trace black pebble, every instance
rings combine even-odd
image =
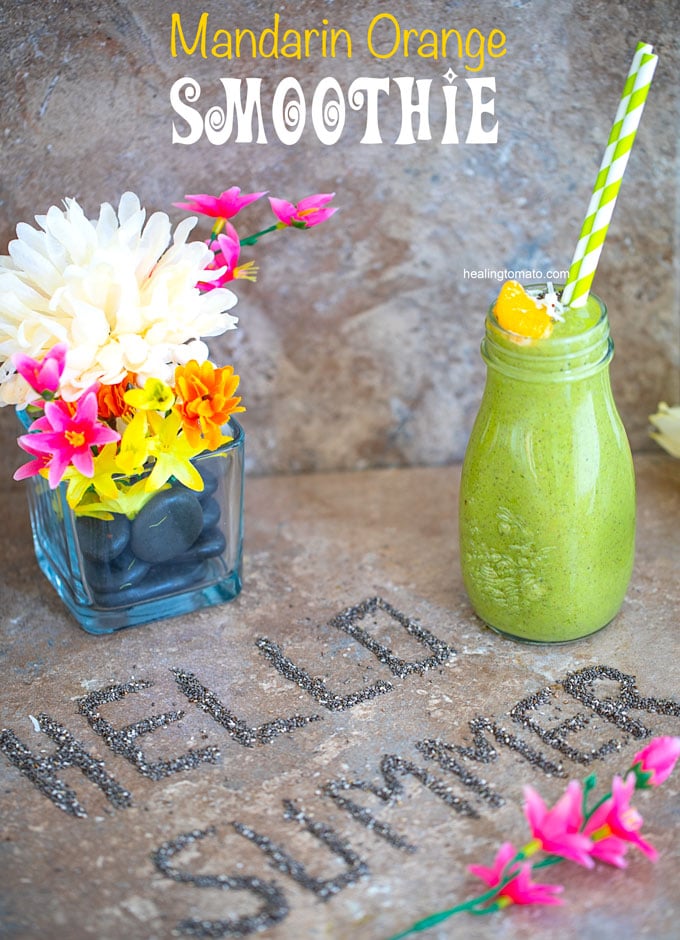
[[[226,540],[221,530],[217,526],[202,532],[196,542],[192,545],[188,551],[173,560],[176,563],[192,563],[222,554],[226,547]]]
[[[206,530],[212,528],[219,521],[221,510],[219,502],[211,497],[209,497],[201,502],[203,514],[203,529]]]
[[[94,561],[101,562],[111,561],[123,552],[130,538],[130,523],[126,516],[116,513],[111,520],[82,516],[77,519],[76,524],[78,539],[82,553]]]
[[[106,607],[114,607],[125,606],[156,599],[160,600],[164,597],[182,592],[188,588],[198,586],[205,576],[205,566],[201,563],[191,565],[183,564],[163,564],[152,567],[146,576],[139,583],[115,592],[97,592],[94,597],[100,605]]]
[[[118,591],[125,587],[138,583],[146,574],[150,567],[148,563],[136,558],[130,549],[126,548],[123,552],[114,559],[108,562],[96,562],[88,559],[85,564],[85,576],[88,584],[96,592],[107,592]]]
[[[194,542],[203,528],[203,514],[200,502],[194,494],[185,488],[174,487],[159,493],[145,505],[132,522],[130,544],[135,555],[142,560],[155,564],[168,561],[185,552]]]
[[[201,500],[203,500],[214,493],[218,487],[218,477],[213,471],[204,466],[203,461],[195,465],[204,482],[204,488],[201,492],[197,494]]]
[[[205,503],[218,488],[219,482],[218,476],[211,470],[204,466],[204,462],[194,464],[203,480],[204,484],[204,488],[200,491],[191,489],[183,484],[175,482],[174,487],[184,490],[188,492],[194,493],[201,503]]]

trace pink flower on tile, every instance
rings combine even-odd
[[[593,843],[591,851],[591,855],[596,859],[607,864],[620,868],[625,868],[627,864],[625,857],[629,847],[630,843],[625,840],[611,834],[607,834],[608,830],[603,828],[601,833],[588,831],[592,838],[601,840]]]
[[[625,867],[624,854],[629,844],[635,845],[654,862],[659,858],[655,848],[638,834],[643,822],[642,816],[630,804],[631,797],[636,788],[635,774],[629,773],[624,781],[619,775],[613,778],[611,795],[596,809],[586,823],[584,831],[593,841],[591,855],[618,867]]]
[[[60,400],[46,403],[44,416],[34,421],[29,429],[29,433],[18,438],[19,445],[28,452],[43,459],[50,457],[49,464],[42,464],[49,467],[48,479],[50,487],[56,488],[69,464],[85,476],[90,477],[94,474],[93,454],[91,448],[120,440],[120,435],[108,426],[97,421],[97,398],[95,389],[88,389],[81,397],[75,406]]]
[[[32,358],[22,353],[17,353],[12,357],[12,361],[17,371],[41,397],[45,392],[52,394],[57,391],[65,366],[66,353],[68,348],[64,342],[54,346],[41,361]]]
[[[499,849],[491,867],[476,865],[469,866],[469,872],[481,879],[491,888],[499,886],[508,875],[513,874],[513,878],[499,890],[497,897],[501,907],[511,903],[522,905],[534,904],[558,905],[564,903],[556,896],[563,890],[562,886],[531,882],[531,864],[518,862],[509,864],[517,854],[515,847],[510,842],[504,842]]]
[[[191,202],[173,204],[177,207],[218,219],[226,219],[233,218],[245,207],[265,195],[266,191],[242,194],[239,187],[234,186],[214,197],[207,194],[188,194],[184,197]]]
[[[581,783],[577,781],[570,781],[565,792],[552,809],[548,809],[539,794],[530,786],[525,786],[525,814],[534,839],[545,852],[554,854],[591,868],[594,864],[590,854],[592,845],[591,839],[580,831],[584,821],[582,806],[583,797]]]
[[[680,737],[663,736],[655,738],[644,748],[634,756],[631,769],[635,773],[637,788],[645,788],[659,786],[670,776],[680,755]]]
[[[333,199],[335,193],[328,194],[318,194],[306,197],[301,200],[296,205],[281,199],[270,197],[269,199],[273,213],[280,222],[287,226],[310,228],[325,221],[336,212],[337,208],[330,207],[326,204]]]

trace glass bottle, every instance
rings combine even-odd
[[[621,605],[633,570],[635,528],[635,481],[630,448],[612,396],[608,367],[613,354],[606,308],[592,293],[585,308],[566,311],[564,322],[556,325],[549,337],[532,341],[503,329],[489,310],[481,352],[487,367],[487,384],[466,452],[461,479],[459,514],[461,565],[465,587],[476,614],[497,632],[532,642],[563,642],[589,635],[611,622]],[[535,294],[546,285],[533,285],[529,292]]]

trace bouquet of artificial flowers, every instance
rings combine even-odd
[[[18,437],[19,446],[33,458],[14,474],[17,480],[41,474],[53,489],[66,482],[68,504],[76,515],[108,519],[119,513],[132,518],[173,479],[199,492],[205,483],[192,461],[199,453],[216,451],[229,440],[228,423],[233,414],[244,410],[237,392],[239,378],[231,365],[218,366],[211,362],[205,339],[235,328],[237,320],[230,312],[238,298],[225,284],[238,279],[256,279],[253,261],[239,264],[241,246],[254,244],[262,235],[281,229],[314,227],[334,213],[331,194],[311,195],[296,205],[270,197],[276,223],[242,240],[230,220],[265,192],[243,194],[235,186],[216,196],[192,195],[177,206],[215,219],[208,241],[188,241],[197,218],[185,218],[172,233],[168,215],[158,211],[147,220],[136,195],[125,192],[116,211],[104,203],[96,221],[89,221],[75,199],[65,199],[65,208],[51,207],[45,215],[36,217],[38,229],[21,222],[7,256],[0,257],[0,405],[14,404],[22,414],[27,433]]]

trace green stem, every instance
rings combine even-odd
[[[556,855],[548,855],[542,860],[532,865],[532,870],[540,869],[548,867],[566,861],[563,857]]]
[[[240,240],[240,246],[244,245],[248,246],[256,244],[259,239],[265,235],[285,227],[282,223],[277,223],[269,227]],[[211,232],[209,242],[209,248],[213,245],[221,231],[222,227],[215,227]]]
[[[585,816],[584,822],[584,826],[596,811],[604,803],[611,797],[611,792],[609,792],[600,798]]]
[[[248,246],[256,244],[259,239],[265,235],[285,227],[281,223],[277,223],[269,227],[254,234],[240,240],[241,246]]]
[[[517,872],[512,872],[505,875],[498,884],[481,895],[446,910],[435,913],[414,923],[404,931],[392,936],[387,940],[401,940],[414,933],[424,931],[458,913],[468,911],[472,914],[479,915],[490,913],[498,910],[498,906],[493,904],[487,907],[482,907],[488,902],[493,900],[506,885],[516,877]],[[504,871],[508,871],[518,862],[525,859],[524,851],[520,850],[504,867]],[[554,856],[555,861],[562,861],[560,857]]]
[[[588,811],[586,805],[587,801],[587,797],[590,792],[596,786],[596,777],[593,773],[585,781],[583,805],[584,822],[581,828],[584,829],[586,824],[598,809],[612,796],[612,792],[608,790]]]
[[[424,931],[458,913],[468,911],[475,913],[484,913],[481,911],[474,911],[473,909],[488,900],[490,900],[498,893],[498,887],[495,887],[484,894],[447,910],[441,911],[413,923],[410,927],[403,931],[388,938],[388,940],[402,940],[414,933]]]

